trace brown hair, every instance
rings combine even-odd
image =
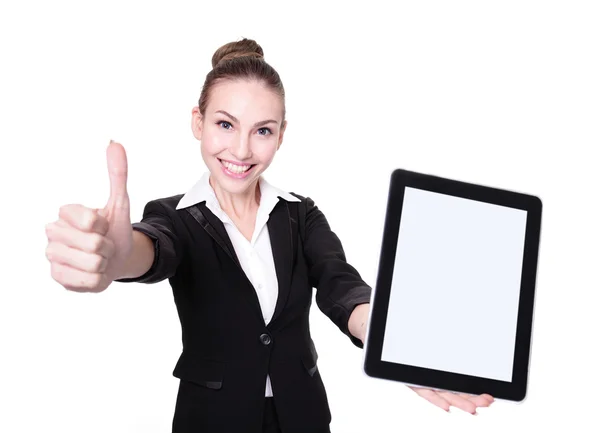
[[[263,83],[282,98],[284,109],[283,116],[285,120],[285,94],[282,82],[276,70],[264,60],[264,53],[262,48],[256,41],[245,38],[239,41],[227,43],[216,50],[212,58],[213,69],[207,74],[199,100],[199,111],[204,116],[212,88],[218,83],[225,80],[255,80]]]

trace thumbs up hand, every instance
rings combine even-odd
[[[51,272],[52,278],[69,290],[84,292],[99,292],[105,290],[113,280],[119,278],[133,248],[133,233],[130,216],[130,204],[127,189],[127,161],[125,148],[112,140],[107,149],[107,161],[110,184],[110,196],[104,209],[92,209],[79,204],[71,204],[60,207],[58,220],[45,226],[48,240],[46,255],[51,264]]]

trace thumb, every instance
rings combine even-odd
[[[111,140],[111,141],[107,149],[107,163],[110,182],[110,195],[107,207],[108,206],[121,207],[128,207],[129,201],[127,190],[127,174],[128,170],[126,153],[124,148],[122,145]]]

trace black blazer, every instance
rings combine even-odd
[[[117,280],[123,282],[155,283],[169,278],[182,329],[182,353],[172,373],[180,382],[173,420],[173,432],[221,432],[232,433],[261,431],[266,379],[270,374],[275,405],[282,431],[286,433],[327,431],[331,418],[326,392],[317,365],[317,353],[309,330],[309,311],[314,286],[318,306],[358,348],[363,344],[349,333],[348,321],[354,306],[370,302],[371,289],[347,261],[340,241],[331,229],[325,217],[311,199],[294,194],[301,202],[288,202],[280,198],[267,222],[273,253],[279,289],[275,312],[269,324],[265,325],[255,290],[240,266],[234,249],[223,224],[202,202],[187,208],[175,210],[182,195],[149,201],[144,209],[142,221],[133,224],[134,228],[148,235],[155,243],[155,260],[150,270],[141,277]]]

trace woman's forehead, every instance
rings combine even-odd
[[[233,81],[229,80],[224,80],[213,87],[209,99],[207,107],[207,114],[212,114],[221,110],[231,114],[242,121],[247,120],[252,122],[263,120],[264,117],[281,119],[283,111],[283,102],[281,97],[262,83],[257,81],[237,80]]]

